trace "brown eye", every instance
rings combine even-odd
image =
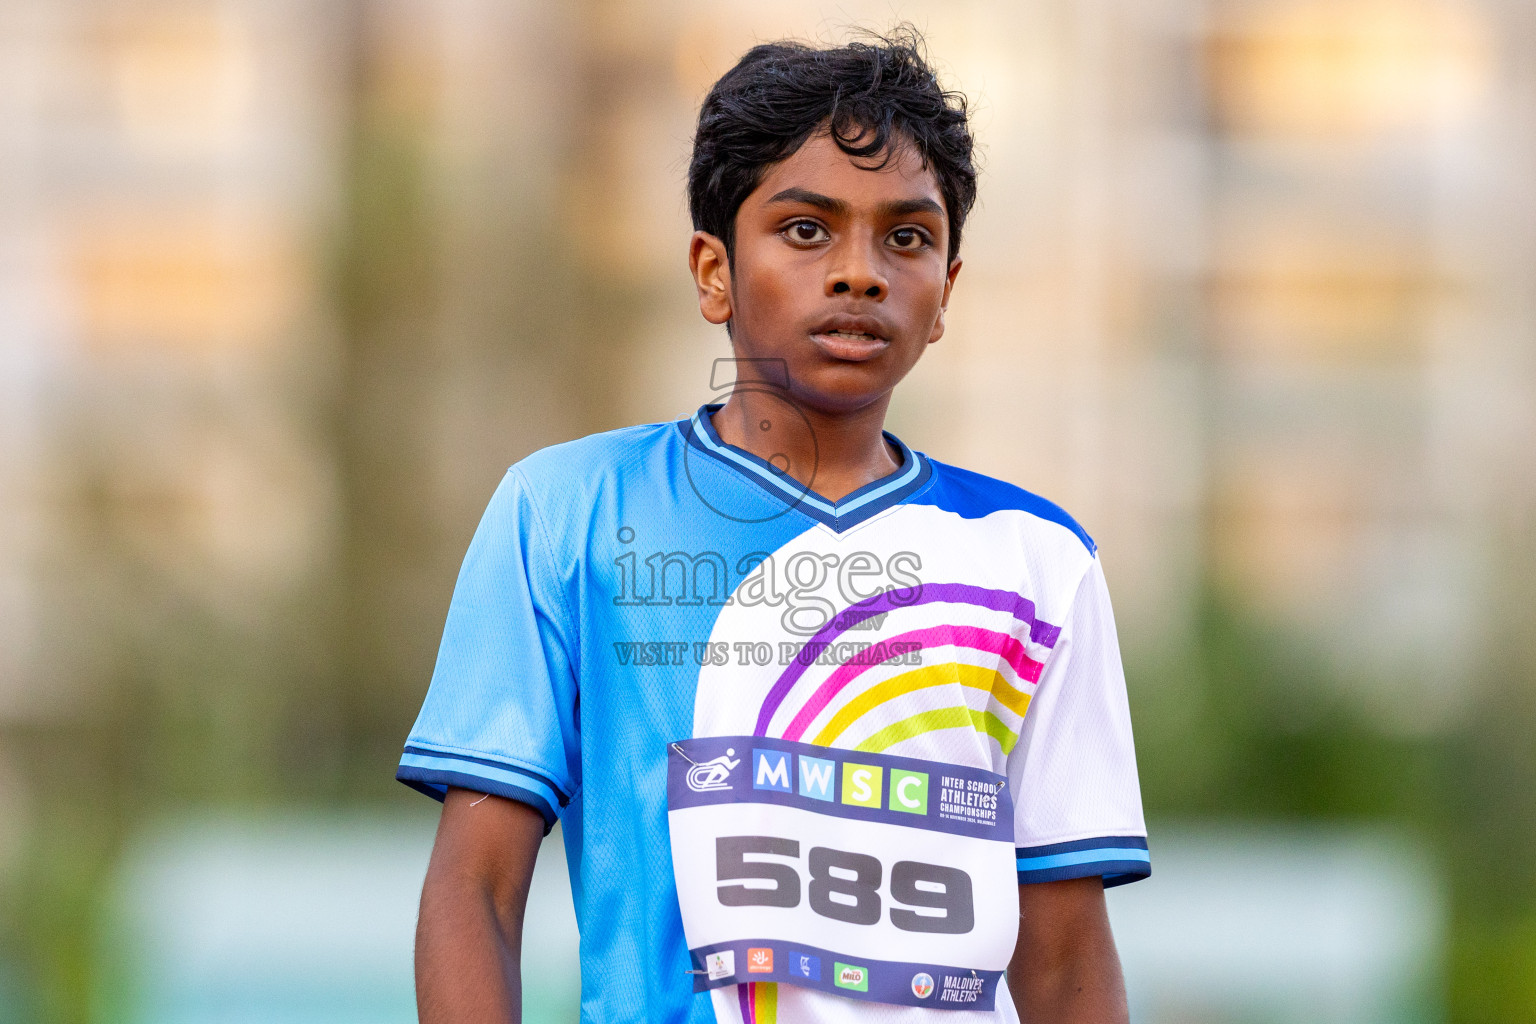
[[[826,238],[825,228],[813,221],[799,221],[789,226],[787,233],[790,239],[795,242],[805,244],[813,244],[821,241]]]
[[[889,240],[894,247],[901,249],[913,249],[920,248],[926,241],[921,232],[914,228],[900,228],[891,233]]]

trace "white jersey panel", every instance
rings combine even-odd
[[[694,716],[694,736],[763,736],[843,749],[892,754],[995,771],[1011,780],[1013,806],[1029,825],[1015,830],[1033,844],[1062,824],[1070,801],[1041,792],[1077,771],[1073,736],[1055,737],[1037,721],[1040,700],[1054,709],[1048,717],[1076,731],[1129,735],[1112,625],[1091,602],[1078,610],[1084,617],[1075,664],[1056,669],[1064,630],[1086,582],[1094,601],[1103,584],[1095,557],[1072,530],[1024,511],[1006,509],[971,519],[933,505],[901,505],[841,534],[818,524],[764,557],[718,616],[709,642],[730,656],[700,669]],[[992,1011],[945,1011],[861,1002],[791,985],[759,983],[716,988],[711,994],[718,1020],[750,1024],[775,1020],[831,1023],[1018,1021],[1004,986]],[[1096,797],[1077,819],[1088,823],[1108,808],[1114,829],[1140,820],[1133,759],[1124,800]],[[1075,685],[1097,665],[1110,673],[1096,699],[1043,699],[1044,687]],[[1101,712],[1109,716],[1103,725],[1089,725],[1083,717]],[[1110,643],[1108,651],[1087,650],[1095,641]],[[1119,706],[1107,696],[1119,688]]]

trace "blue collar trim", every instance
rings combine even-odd
[[[932,476],[931,463],[921,453],[913,451],[888,431],[882,434],[902,455],[901,465],[893,473],[864,486],[835,502],[821,496],[751,453],[721,441],[709,417],[722,406],[707,403],[686,420],[678,421],[678,427],[690,445],[741,475],[778,499],[838,532],[848,529],[901,502],[921,488]]]

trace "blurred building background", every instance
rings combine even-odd
[[[215,886],[262,843],[317,872],[294,883],[327,889],[324,864],[399,822],[376,873],[392,907],[420,873],[423,802],[391,780],[394,762],[425,687],[459,558],[501,470],[535,448],[594,430],[684,414],[709,394],[709,360],[727,352],[724,335],[699,320],[686,270],[685,169],[693,116],[707,87],[753,41],[915,21],[952,84],[971,96],[985,170],[948,332],[899,395],[894,428],[918,448],[1040,491],[1070,509],[1099,540],[1118,605],[1154,849],[1168,835],[1168,875],[1112,896],[1143,1021],[1409,1020],[1488,1023],[1536,1020],[1536,215],[1536,8],[1521,0],[952,0],[948,3],[448,0],[12,0],[0,5],[0,1022],[163,1020],[123,977],[200,921],[143,909],[176,864]],[[1149,921],[1166,920],[1196,963],[1235,920],[1301,945],[1358,952],[1365,1003],[1262,944],[1250,946],[1257,973],[1141,968]],[[1229,869],[1247,857],[1272,867],[1248,907]],[[1337,914],[1306,915],[1318,887],[1336,895]],[[1167,893],[1235,893],[1197,906]]]

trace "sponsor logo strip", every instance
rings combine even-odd
[[[695,992],[746,982],[749,971],[754,982],[781,982],[866,1001],[949,1010],[992,1011],[1003,972],[964,969],[939,965],[871,960],[806,946],[760,940],[747,940],[691,949]],[[759,990],[772,986],[754,985]]]
[[[839,817],[873,821],[1013,844],[1012,801],[1003,776],[983,770],[861,750],[847,750],[763,737],[704,737],[677,741],[668,746],[668,811],[726,803],[771,803]]]

